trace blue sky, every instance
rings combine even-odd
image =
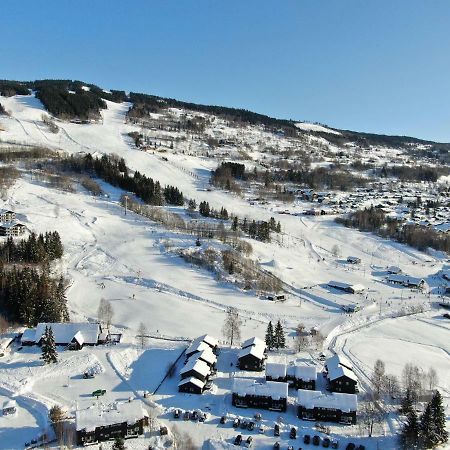
[[[25,80],[45,78],[67,78],[84,80],[106,87],[149,93],[202,103],[241,107],[278,117],[322,122],[334,127],[391,134],[403,134],[441,141],[450,142],[450,0],[272,0],[177,0],[84,0],[70,1],[0,0],[1,41],[0,46],[0,78]]]

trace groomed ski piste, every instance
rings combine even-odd
[[[0,449],[21,448],[46,429],[48,409],[56,404],[65,406],[71,415],[95,402],[89,394],[97,388],[107,389],[106,395],[97,401],[107,404],[135,397],[142,399],[151,411],[157,411],[157,422],[190,434],[196,444],[211,448],[229,447],[237,433],[230,424],[218,425],[222,414],[251,418],[256,411],[232,407],[230,391],[237,351],[222,343],[218,369],[211,391],[200,396],[177,393],[178,373],[184,358],[179,359],[174,377],[162,381],[169,365],[177,360],[189,341],[206,333],[223,340],[221,331],[227,307],[234,306],[243,318],[242,339],[257,336],[263,339],[268,322],[280,320],[287,332],[288,345],[292,345],[297,324],[302,323],[308,328],[316,327],[326,338],[323,351],[327,354],[342,353],[351,361],[360,380],[362,392],[369,387],[374,361],[382,358],[388,372],[400,376],[404,364],[412,362],[426,371],[435,367],[448,415],[450,411],[450,321],[443,320],[435,292],[443,283],[440,273],[447,268],[447,256],[436,252],[426,254],[404,245],[340,226],[329,217],[276,215],[282,226],[282,238],[263,243],[252,240],[253,256],[264,269],[280,277],[288,294],[286,302],[271,302],[252,291],[243,291],[233,284],[216,278],[213,273],[186,263],[172,248],[195,248],[195,237],[171,231],[130,211],[125,215],[119,201],[122,191],[98,180],[106,196],[94,197],[78,185],[75,192],[62,192],[26,173],[9,190],[1,207],[14,210],[28,229],[38,233],[57,229],[64,243],[64,257],[54,270],[72,280],[67,296],[72,321],[95,321],[100,298],[109,299],[114,309],[113,329],[123,334],[123,341],[115,346],[86,347],[78,352],[59,351],[60,360],[55,367],[42,366],[39,347],[11,348],[0,360],[0,404],[9,399],[17,399],[18,411],[14,416],[0,416]],[[174,151],[161,154],[138,150],[127,135],[131,131],[139,131],[139,127],[125,123],[125,115],[130,105],[108,102],[100,123],[83,125],[56,121],[60,131],[53,135],[42,124],[43,105],[33,95],[0,98],[10,117],[0,116],[0,141],[3,145],[42,146],[69,153],[116,154],[124,158],[128,166],[165,184],[176,185],[186,197],[208,202],[216,209],[226,205],[228,211],[250,219],[269,219],[277,208],[275,204],[249,206],[245,199],[218,189],[208,190],[210,173],[217,165],[213,160]],[[266,434],[253,433],[255,448],[271,448],[277,439],[285,449],[290,444],[300,446],[288,440],[291,425],[298,427],[299,434],[320,434],[310,422],[300,421],[295,415],[295,396],[291,396],[288,412],[282,415],[282,435],[275,439],[271,431],[280,414],[263,411],[263,423],[270,429]],[[350,441],[365,445],[369,449],[395,449],[399,422],[392,415],[385,423],[383,433],[373,438],[362,437],[359,427],[330,425],[331,435],[339,440],[341,449]],[[383,276],[388,266],[397,266],[410,275],[424,279],[429,287],[424,293],[387,284]],[[127,449],[164,448],[168,439],[147,433],[142,438],[126,440]],[[172,419],[173,408],[208,411],[210,417],[203,423]],[[326,286],[332,280],[367,287],[363,294],[347,294]],[[144,321],[151,337],[143,350],[135,343],[138,325]],[[286,357],[316,363],[320,372],[319,351],[295,354],[290,351]],[[341,307],[357,302],[362,310],[350,315],[343,312]],[[360,258],[362,263],[354,267],[345,261],[347,254]],[[98,373],[94,379],[82,379],[82,372],[94,368]],[[340,247],[341,257],[332,256],[332,247]],[[143,391],[153,392],[158,388],[155,394],[143,400]],[[239,376],[256,377],[252,373],[239,372]]]

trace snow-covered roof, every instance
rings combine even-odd
[[[305,407],[307,409],[312,409],[316,407],[321,408],[336,409],[347,412],[357,411],[357,394],[334,393],[330,394],[325,394],[319,391],[305,390],[300,389],[298,392],[298,396],[297,401],[299,406]]]
[[[210,346],[204,342],[200,340],[197,339],[193,341],[186,351],[186,355],[188,355],[197,352],[210,349]]]
[[[261,396],[270,397],[274,399],[288,398],[288,383],[268,381],[264,383],[259,383],[252,379],[244,378],[234,378],[233,384],[233,388],[232,392],[237,394],[240,396],[244,396],[248,395],[255,396]]]
[[[363,292],[366,288],[364,285],[360,284],[354,284],[349,287],[353,290],[354,293],[359,293]]]
[[[191,356],[190,357],[188,361],[193,360],[201,360],[205,362],[210,365],[214,364],[217,360],[217,358],[211,350],[203,350],[203,351],[196,353]]]
[[[329,281],[328,286],[335,288],[349,291],[353,291],[354,293],[358,293],[363,291],[366,289],[364,285],[358,284],[354,284],[354,285],[347,283],[336,281]]]
[[[294,375],[296,379],[300,379],[304,381],[309,381],[316,380],[317,378],[317,371],[315,366],[300,365],[296,365],[294,368]]]
[[[214,347],[218,346],[218,340],[215,338],[207,334],[204,335],[198,338],[198,340],[202,341],[209,345],[209,346]]]
[[[238,354],[238,359],[239,359],[246,356],[251,354],[252,355],[259,359],[263,359],[265,355],[264,356],[265,347],[259,346],[249,346],[245,348],[240,350]]]
[[[191,383],[197,386],[202,389],[205,385],[206,384],[202,381],[194,377],[190,377],[180,381],[177,386],[181,386],[185,384]]]
[[[340,365],[352,370],[352,364],[346,357],[341,354],[334,354],[334,355],[327,359],[325,364],[328,370],[333,367],[337,367]]]
[[[78,331],[72,339],[79,343],[80,346],[84,345],[84,339],[83,335],[81,331]]]
[[[38,343],[44,334],[46,326],[51,326],[56,344],[69,344],[80,331],[84,339],[84,344],[97,344],[100,331],[100,325],[96,323],[68,323],[39,323],[36,328],[35,338],[35,342]]]
[[[274,379],[282,378],[286,377],[287,371],[287,369],[286,364],[270,362],[268,362],[267,361],[265,370],[266,374],[266,377],[270,377]]]
[[[183,374],[193,370],[201,375],[205,376],[206,377],[210,372],[210,368],[207,363],[201,360],[193,358],[190,358],[185,365],[180,371],[180,374]]]
[[[336,366],[334,366],[328,367],[328,377],[330,380],[334,380],[339,378],[343,376],[345,376],[355,381],[356,382],[358,381],[355,373],[351,370],[344,366],[340,365]]]
[[[265,342],[259,338],[257,337],[252,337],[252,338],[245,340],[241,347],[243,348],[243,349],[250,346],[260,346],[265,348],[266,346]]]
[[[24,330],[21,340],[23,342],[35,342],[36,330],[35,328],[29,328]]]
[[[421,278],[409,276],[408,275],[396,274],[392,274],[386,279],[390,282],[399,283],[409,285],[413,285],[418,286],[426,282],[425,281],[425,280]]]
[[[92,431],[101,426],[106,426],[126,422],[130,425],[145,417],[148,417],[148,414],[143,407],[141,401],[134,401],[130,402],[112,404],[109,410],[102,410],[96,405],[86,409],[76,411],[76,430],[79,431],[84,429],[87,431]]]
[[[12,399],[8,400],[3,403],[3,409],[6,409],[17,408],[17,404],[16,400]]]
[[[388,273],[394,274],[398,274],[402,272],[402,269],[396,266],[389,266],[387,269]]]

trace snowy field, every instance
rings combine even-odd
[[[263,337],[268,322],[281,320],[291,343],[297,323],[317,327],[326,337],[329,350],[342,351],[362,374],[370,374],[375,359],[384,359],[388,372],[400,375],[405,362],[414,362],[426,370],[431,366],[436,369],[448,414],[450,398],[450,325],[441,318],[444,311],[433,306],[428,312],[408,317],[392,317],[414,305],[422,305],[427,311],[437,301],[436,290],[443,283],[440,272],[447,264],[445,255],[428,255],[403,245],[339,226],[329,217],[309,217],[277,214],[282,204],[251,205],[243,198],[217,189],[207,191],[211,169],[217,165],[210,159],[173,152],[161,154],[136,150],[126,133],[140,129],[125,123],[125,114],[130,105],[107,102],[109,108],[102,111],[103,123],[86,125],[58,122],[59,132],[53,135],[41,124],[42,104],[32,96],[15,96],[0,101],[13,117],[0,117],[0,142],[44,146],[69,152],[114,153],[125,158],[128,166],[167,184],[175,185],[189,198],[208,201],[215,209],[223,206],[242,217],[267,220],[272,216],[281,222],[283,234],[269,243],[252,242],[253,256],[264,268],[280,277],[290,293],[285,303],[272,302],[262,299],[253,291],[246,292],[229,283],[218,281],[212,273],[186,263],[174,253],[166,250],[168,244],[182,248],[195,246],[195,237],[168,231],[161,226],[130,212],[126,216],[118,201],[122,192],[102,183],[108,197],[94,198],[78,186],[75,193],[59,191],[25,174],[10,190],[1,207],[16,210],[20,222],[37,233],[55,229],[60,233],[65,251],[63,260],[53,269],[73,280],[67,295],[72,320],[95,320],[100,298],[110,299],[114,310],[113,327],[124,335],[124,343],[114,347],[86,348],[79,352],[61,352],[61,360],[55,372],[41,365],[37,349],[25,348],[19,351],[15,347],[0,360],[0,402],[16,396],[20,408],[16,416],[0,417],[0,449],[22,448],[24,443],[39,434],[45,426],[46,408],[62,403],[73,413],[75,409],[92,403],[91,392],[100,386],[108,390],[103,402],[125,400],[146,390],[152,392],[163,378],[169,364],[175,361],[187,343],[151,339],[144,350],[137,347],[135,337],[140,322],[144,322],[153,337],[192,339],[206,332],[222,340],[221,330],[227,307],[235,306],[243,319],[242,338]],[[211,417],[205,424],[177,421],[179,429],[191,433],[199,445],[206,439],[230,441],[236,434],[229,422],[224,426],[217,424],[221,414],[250,416],[256,411],[231,408],[230,384],[233,350],[224,350],[219,361],[220,367],[211,392],[201,396],[177,394],[177,376],[165,382],[151,400],[159,405],[159,419],[171,427],[175,424],[171,412],[175,408],[209,410]],[[426,279],[430,292],[419,293],[385,283],[387,266],[397,266],[410,275]],[[292,392],[291,404],[283,419],[282,448],[287,448],[290,425],[298,426],[301,433],[318,434],[309,423],[296,419]],[[330,280],[365,285],[364,294],[347,294],[328,287]],[[356,439],[357,428],[333,426],[331,432],[343,442]],[[255,447],[269,449],[275,441],[271,432],[261,435],[254,431]],[[342,305],[360,303],[361,311],[351,316],[342,312]],[[396,443],[387,429],[387,437],[380,438],[384,449],[396,449]],[[147,448],[150,437],[129,442],[128,449]],[[81,373],[91,367],[99,369],[94,380],[83,380]],[[272,428],[279,415],[266,412],[263,416],[265,425]],[[361,258],[361,264],[355,266],[345,262],[348,255]],[[366,439],[367,448],[376,449],[376,443]],[[339,246],[340,256],[333,256],[333,246]]]

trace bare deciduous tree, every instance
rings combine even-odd
[[[336,244],[332,247],[331,251],[332,255],[336,258],[340,256],[341,255],[341,251],[339,246]]]
[[[309,348],[310,341],[309,337],[305,334],[296,334],[294,342],[295,350],[298,352],[303,351]]]
[[[398,378],[394,375],[390,374],[386,374],[384,377],[384,389],[387,394],[391,397],[396,397],[399,395],[400,391],[400,386]]]
[[[374,393],[377,398],[382,394],[383,388],[384,379],[385,371],[385,365],[383,361],[379,359],[378,358],[375,362],[374,366],[373,375],[372,373],[371,381],[373,385],[373,389]]]
[[[384,419],[386,414],[376,402],[376,400],[372,396],[368,396],[362,404],[360,412],[360,421],[367,433],[370,438],[373,433],[376,426],[381,424]]]
[[[111,323],[112,325],[112,320],[114,313],[111,303],[107,300],[103,298],[101,298],[97,313],[99,321],[105,324],[107,328],[109,334]]]
[[[146,346],[148,339],[148,331],[144,323],[142,322],[140,322],[138,330],[137,339],[139,344],[141,348],[144,348]]]
[[[230,344],[231,346],[235,343],[240,341],[241,335],[241,329],[242,321],[236,308],[231,307],[227,308],[226,317],[223,327],[223,334],[225,338]]]
[[[428,373],[426,374],[427,388],[431,391],[435,390],[436,387],[438,382],[438,378],[436,370],[432,367],[430,367]]]

